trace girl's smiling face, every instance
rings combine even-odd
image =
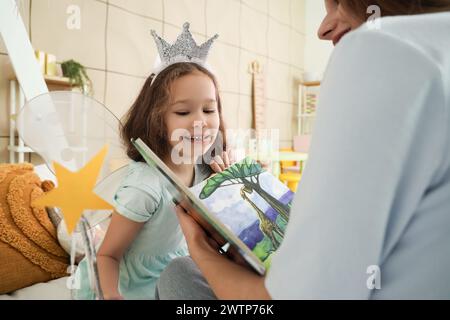
[[[164,122],[166,126],[168,139],[172,148],[176,147],[186,151],[188,147],[191,155],[199,156],[204,154],[211,147],[219,132],[220,120],[216,93],[217,91],[213,81],[206,75],[199,71],[195,71],[175,80],[170,87],[171,98],[167,109],[164,116]],[[201,154],[195,153],[195,150],[201,152]]]

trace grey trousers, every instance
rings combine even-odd
[[[201,273],[194,261],[189,256],[173,259],[161,274],[155,290],[155,299],[160,300],[213,300],[217,299],[206,280]]]

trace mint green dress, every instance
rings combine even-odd
[[[120,263],[119,291],[125,299],[154,299],[155,287],[160,274],[169,263],[174,258],[188,255],[187,246],[176,216],[171,196],[161,184],[155,169],[142,162],[132,162],[129,165],[128,173],[114,196],[115,211],[132,221],[145,223],[141,230],[124,255]],[[87,266],[87,260],[83,259],[78,266],[75,277],[79,277],[80,289],[74,291],[73,295],[74,299],[94,299],[94,294],[90,287]],[[207,178],[211,173],[210,167],[197,165],[195,168],[194,185]]]

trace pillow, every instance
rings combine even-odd
[[[43,282],[62,277],[67,275],[69,257],[58,242],[56,229],[50,220],[45,209],[31,206],[32,201],[53,188],[54,184],[49,181],[42,182],[33,171],[33,164],[0,164],[0,294],[7,293],[39,282]]]

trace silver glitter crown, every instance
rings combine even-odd
[[[190,24],[186,21],[183,25],[183,32],[178,37],[172,46],[159,36],[158,36],[154,30],[151,31],[156,43],[163,68],[177,62],[194,62],[198,64],[204,65],[211,46],[214,40],[218,38],[217,34],[215,35],[200,46],[195,42],[189,29]]]

